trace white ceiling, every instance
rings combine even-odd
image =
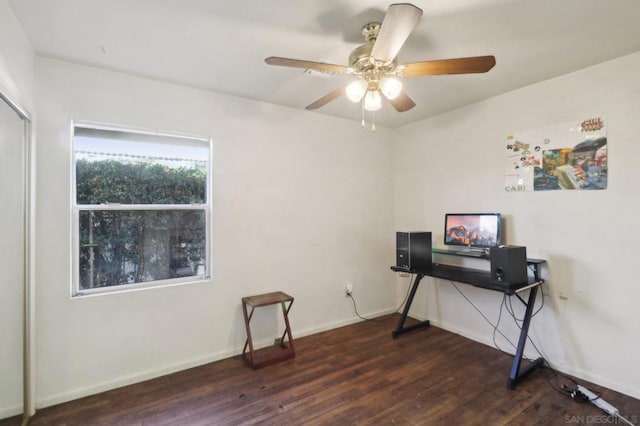
[[[264,63],[264,57],[279,56],[346,65],[350,51],[364,42],[359,32],[366,22],[381,20],[391,1],[346,0],[8,0],[39,55],[110,69],[300,109],[344,84],[348,77],[343,75],[328,76],[306,75],[299,69],[269,66]],[[489,73],[404,79],[405,89],[418,106],[402,114],[387,105],[375,114],[378,125],[396,127],[528,85],[640,50],[640,0],[413,0],[425,13],[398,56],[399,63],[494,54],[497,64]],[[342,97],[311,113],[327,114],[361,121],[361,108]]]

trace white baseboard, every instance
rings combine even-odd
[[[72,391],[44,397],[37,400],[38,409],[65,402],[128,385],[140,382],[231,357],[241,353],[242,348],[235,348],[202,357],[196,358],[183,362],[142,372],[92,386],[76,389]],[[588,372],[546,359],[548,363],[555,369],[561,372],[605,387],[635,398],[640,399],[640,390],[624,386]],[[311,335],[360,322],[364,320],[356,316],[351,318],[293,332],[295,339]],[[485,336],[474,334],[446,323],[431,320],[431,324],[435,326],[494,348],[493,342]],[[0,410],[0,418],[4,418],[17,415],[23,411],[21,406],[12,406]],[[391,308],[362,315],[368,318],[374,318],[394,313],[395,309]],[[261,341],[256,343],[256,347],[269,346],[274,341]],[[427,319],[419,315],[409,314],[414,318],[423,321]]]
[[[18,405],[9,406],[0,408],[0,419],[4,419],[10,417],[16,416],[22,414],[23,410],[22,409],[22,404],[18,404]]]
[[[299,331],[294,334],[294,338],[307,336],[330,330],[353,324],[364,321],[364,320],[356,316],[355,317],[335,322],[322,325],[318,327],[314,327]],[[395,313],[397,311],[393,308],[378,311],[365,314],[361,314],[368,319],[373,319],[378,317]]]
[[[92,386],[75,389],[71,391],[38,398],[36,402],[36,408],[39,409],[117,388],[137,383],[206,364],[238,355],[242,352],[242,347],[238,347],[179,363],[149,370],[111,380]],[[294,340],[303,337],[363,321],[359,316],[334,322],[298,331],[294,330],[293,334]],[[387,309],[364,315],[367,319],[394,313],[395,309]],[[0,412],[1,418],[21,413],[21,407],[18,408],[18,413],[13,413],[14,409],[11,407]],[[255,348],[265,347],[273,344],[273,340],[255,342]],[[7,416],[1,416],[2,412],[12,410]]]
[[[41,409],[53,405],[59,404],[102,392],[152,379],[212,362],[221,360],[238,354],[240,351],[232,350],[227,350],[203,357],[196,358],[179,363],[149,370],[126,376],[121,377],[114,380],[103,382],[97,385],[74,389],[74,390],[44,397],[36,399],[36,409]]]
[[[552,359],[548,359],[545,355],[545,361],[554,369],[560,372],[607,388],[640,400],[640,389],[633,388],[616,383],[602,377],[580,369],[576,369],[563,363],[557,363]],[[491,347],[495,347],[492,340],[486,336],[474,334],[451,325],[444,322],[430,320],[430,323],[435,326]],[[536,353],[528,353],[525,346],[525,356],[536,359],[539,355]],[[414,318],[423,321],[428,319],[418,315],[409,315]],[[502,348],[509,352],[513,348]],[[602,397],[606,400],[606,395]]]
[[[569,366],[561,364],[555,364],[554,362],[547,360],[552,368],[561,372],[607,388],[618,392],[637,399],[640,399],[640,389],[635,389],[615,383],[607,379],[600,376],[594,375],[586,371],[572,368]],[[601,397],[606,400],[606,394]]]

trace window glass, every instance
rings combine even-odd
[[[209,208],[208,203],[209,141],[203,140],[90,127],[75,125],[74,140],[76,232],[76,278],[74,286],[75,295],[167,284],[205,278],[207,274],[209,259],[208,252]]]

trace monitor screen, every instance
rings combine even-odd
[[[455,214],[445,214],[444,244],[449,245],[486,248],[495,247],[501,244],[501,217],[499,213],[459,213]]]

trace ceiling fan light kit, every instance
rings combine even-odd
[[[346,88],[346,95],[351,102],[357,103],[361,101],[364,96],[367,89],[367,83],[363,80],[355,80],[349,84]]]
[[[365,24],[361,32],[367,43],[354,49],[349,55],[349,66],[279,57],[267,57],[264,62],[271,65],[300,68],[328,73],[337,73],[353,75],[356,79],[344,87],[339,88],[308,105],[306,109],[310,110],[319,108],[344,94],[354,103],[362,102],[362,109],[373,112],[381,108],[383,97],[397,112],[404,112],[413,108],[416,104],[405,92],[399,77],[409,78],[413,77],[488,72],[495,64],[495,58],[491,56],[484,56],[426,61],[403,64],[397,64],[397,55],[422,16],[422,10],[409,3],[390,4],[382,23],[372,22]]]
[[[365,110],[370,111],[376,111],[380,109],[382,105],[380,93],[376,90],[368,90],[365,96],[363,105]]]
[[[385,97],[390,100],[396,99],[402,91],[403,87],[401,81],[396,78],[388,77],[384,77],[380,82],[379,88]]]

